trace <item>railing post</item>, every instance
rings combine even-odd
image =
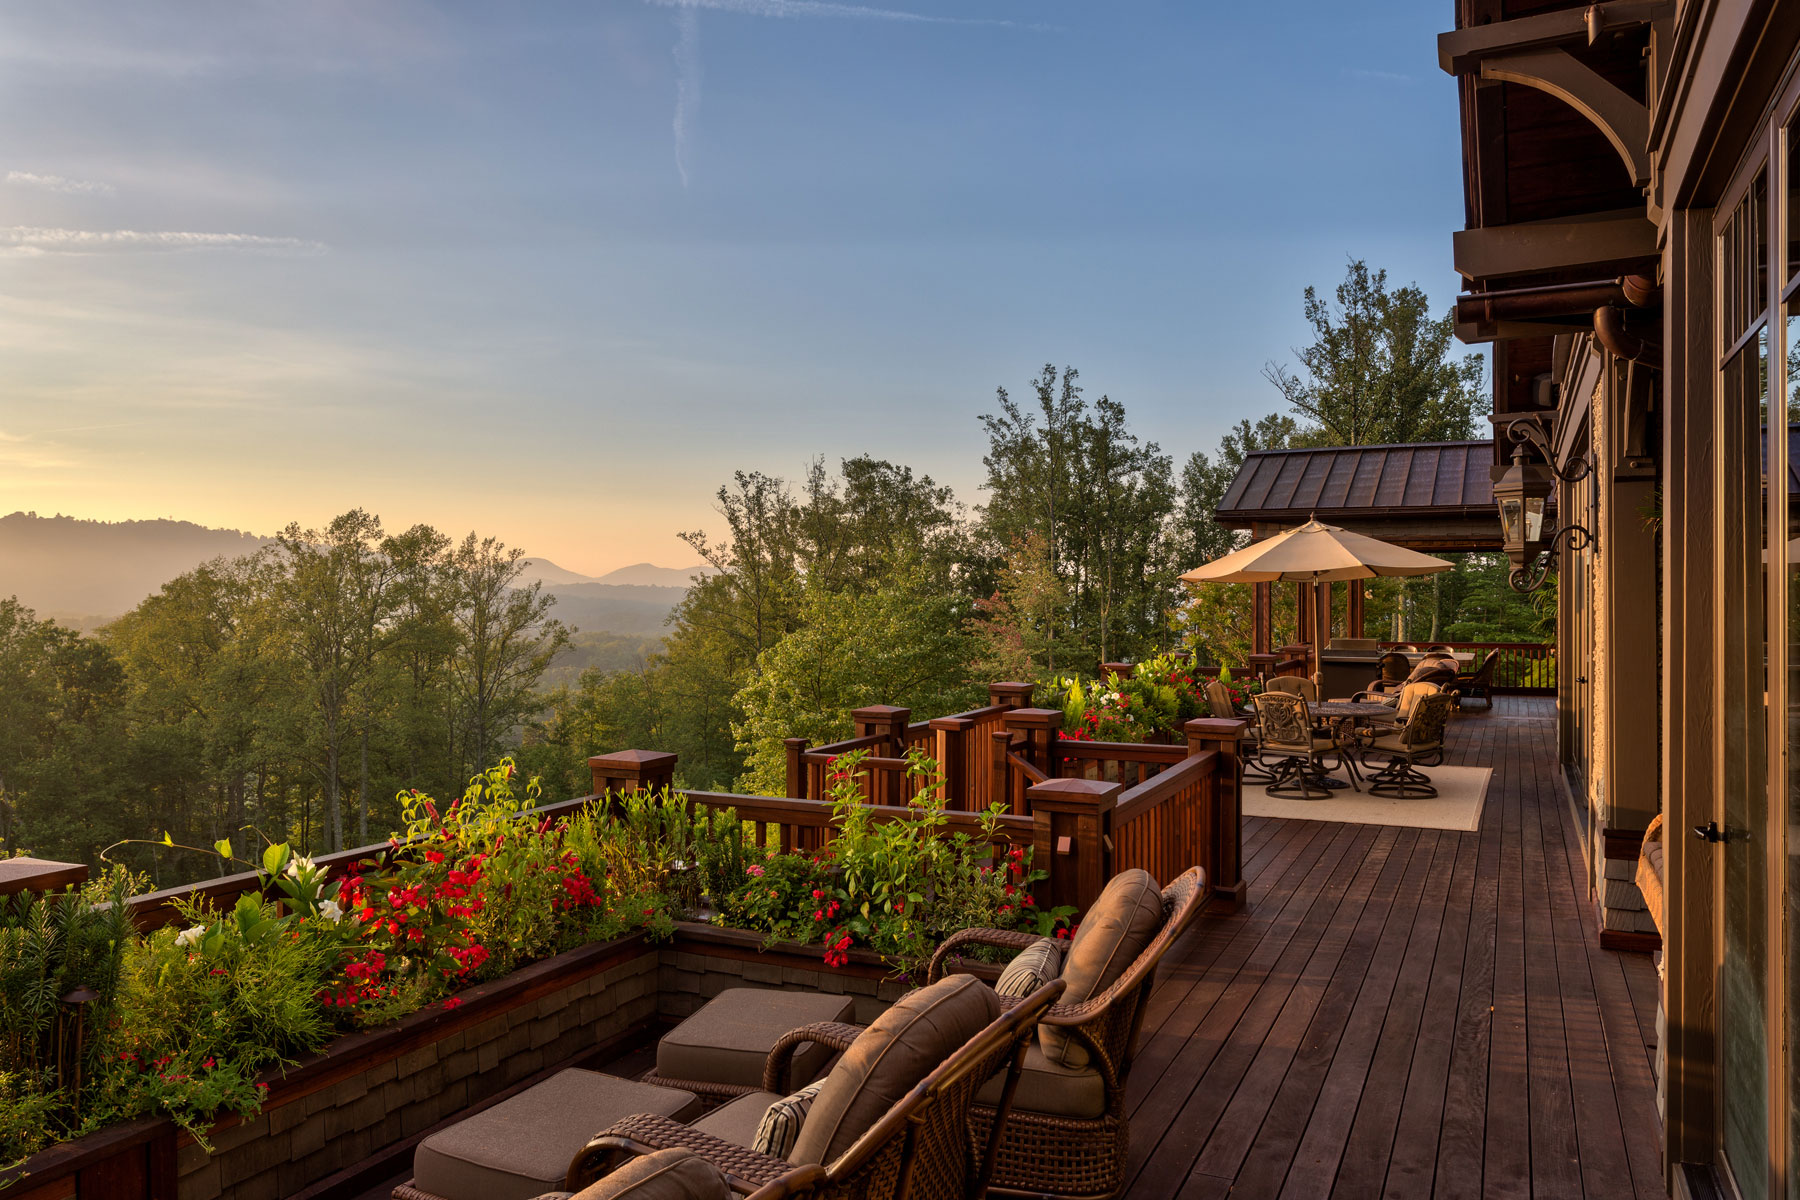
[[[882,705],[873,705],[853,710],[851,715],[855,724],[855,736],[859,738],[871,736],[882,737],[887,743],[887,750],[876,757],[904,757],[906,734],[911,714],[910,708]]]
[[[1048,895],[1039,901],[1050,906],[1073,905],[1084,911],[1098,896],[1112,873],[1111,813],[1124,789],[1121,784],[1081,779],[1053,779],[1033,786],[1027,791],[1034,823],[1034,867],[1049,872],[1045,885]]]
[[[1100,667],[1101,678],[1103,679],[1116,674],[1123,678],[1129,678],[1133,671],[1133,664],[1126,662],[1101,662]]]
[[[987,686],[990,706],[1002,706],[1012,708],[1023,708],[1030,707],[1034,699],[1035,685],[1029,682],[1005,681],[991,683]]]
[[[939,717],[931,720],[930,726],[935,736],[934,752],[944,781],[944,799],[946,808],[969,812],[972,789],[970,785],[971,763],[969,752],[969,732],[974,726],[974,721],[961,717]]]
[[[1016,803],[1013,793],[1011,774],[1011,765],[1008,760],[1011,744],[1012,732],[1003,728],[991,730],[988,745],[991,788],[991,799],[1004,805],[1015,814],[1023,815],[1023,796]]]
[[[1010,711],[1005,717],[1005,726],[1009,731],[1023,733],[1026,739],[1026,758],[1052,779],[1058,775],[1058,755],[1054,753],[1057,732],[1061,729],[1063,718],[1061,710],[1049,709],[1023,708]]]
[[[656,791],[671,787],[677,756],[673,753],[638,750],[632,749],[589,758],[594,793],[603,796],[614,792]]]
[[[810,743],[804,738],[785,738],[784,745],[786,754],[785,793],[788,798],[807,799],[807,778],[803,756]]]
[[[1243,720],[1200,718],[1185,722],[1189,756],[1211,750],[1220,754],[1219,770],[1214,773],[1215,810],[1211,822],[1211,863],[1206,864],[1212,897],[1224,900],[1234,909],[1242,908],[1248,887],[1241,877],[1242,828],[1240,794],[1240,745],[1249,724]]]

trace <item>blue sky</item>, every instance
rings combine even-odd
[[[1434,36],[1453,21],[1448,0],[1367,6],[982,0],[807,3],[800,0],[587,0],[581,3],[59,3],[0,8],[0,506],[106,518],[172,516],[261,532],[364,505],[396,527],[424,520],[456,533],[475,528],[590,574],[642,559],[686,565],[676,530],[714,525],[710,494],[737,467],[796,477],[810,457],[871,453],[915,465],[979,503],[981,413],[1002,383],[1017,392],[1045,361],[1076,365],[1090,391],[1124,401],[1138,430],[1181,458],[1279,401],[1259,372],[1304,339],[1301,289],[1335,284],[1352,254],[1451,302],[1450,234],[1462,221],[1454,83],[1435,68]]]

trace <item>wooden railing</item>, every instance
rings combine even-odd
[[[1202,865],[1216,896],[1241,903],[1243,886],[1238,878],[1238,745],[1244,722],[1201,720],[1187,722],[1185,747],[1055,742],[1032,735],[1053,733],[1042,717],[1050,710],[1012,710],[1022,729],[993,731],[994,794],[1017,797],[995,823],[995,846],[1032,846],[1037,867],[1048,873],[1039,903],[1087,906],[1116,871],[1142,866],[1165,883],[1190,865]],[[690,802],[710,808],[732,808],[750,825],[757,846],[802,854],[825,848],[834,835],[830,800],[687,791]],[[590,759],[594,793],[528,810],[523,819],[568,816],[625,792],[670,788],[677,757],[671,754],[633,750]],[[177,903],[201,901],[223,909],[260,886],[256,873],[240,873],[138,896],[129,901],[134,923],[145,932],[182,920]],[[319,856],[314,860],[338,878],[359,862],[385,868],[408,847],[391,841]],[[1058,755],[1074,744],[1090,755],[1082,763],[1125,766],[1124,776],[1062,777],[1047,767],[1053,744]],[[976,835],[983,829],[979,812],[951,811],[945,830]],[[914,819],[917,811],[902,804],[875,804],[870,813],[877,822]]]
[[[1499,653],[1493,677],[1493,687],[1498,692],[1513,694],[1555,694],[1557,675],[1556,645],[1552,643],[1444,642],[1419,641],[1411,643],[1384,641],[1379,646],[1384,651],[1411,644],[1422,650],[1428,645],[1443,645],[1454,651],[1470,651],[1474,660],[1461,666],[1463,671],[1472,671],[1479,667],[1488,652]]]

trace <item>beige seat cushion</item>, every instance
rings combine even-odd
[[[801,991],[737,988],[724,991],[661,1038],[657,1048],[656,1075],[671,1081],[685,1080],[761,1088],[766,1059],[775,1042],[787,1032],[811,1023],[849,1020],[854,1009],[854,997]],[[814,1043],[795,1050],[786,1086],[794,1089],[817,1078],[830,1062],[832,1050]]]
[[[1057,1004],[1064,1006],[1078,1005],[1102,993],[1120,977],[1151,942],[1161,926],[1163,912],[1160,889],[1148,872],[1135,868],[1113,877],[1085,915],[1065,955],[1061,976],[1067,987]],[[1090,1053],[1062,1030],[1041,1024],[1037,1034],[1046,1059],[1060,1066],[1076,1068],[1087,1066]]]
[[[753,1148],[758,1127],[769,1106],[782,1098],[776,1094],[758,1091],[741,1096],[722,1105],[693,1122],[693,1128],[745,1148]]]
[[[924,1078],[1001,1015],[999,999],[987,984],[970,975],[955,975],[905,995],[864,1031],[832,1070],[811,1109],[789,1161],[795,1164],[827,1164],[834,1161]]]
[[[1065,1067],[1046,1058],[1038,1046],[1028,1046],[1014,1100],[1013,1110],[1077,1119],[1093,1119],[1104,1115],[1107,1108],[1104,1081],[1098,1069],[1090,1065],[1079,1068]],[[987,1082],[977,1094],[977,1102],[990,1107],[998,1106],[1006,1077],[1003,1070]]]
[[[726,1200],[732,1196],[727,1180],[718,1167],[686,1148],[672,1147],[631,1159],[574,1196],[574,1200]]]
[[[1062,960],[1061,947],[1054,938],[1041,938],[1015,956],[1002,972],[995,984],[994,989],[998,995],[1011,998],[1024,998],[1059,976]]]
[[[570,1069],[427,1138],[415,1149],[414,1182],[418,1189],[452,1200],[525,1200],[559,1188],[571,1160],[594,1135],[631,1114],[652,1113],[684,1121],[699,1109],[698,1100],[689,1092],[643,1084],[591,1071]]]

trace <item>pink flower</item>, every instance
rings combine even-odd
[[[762,877],[765,873],[764,868],[757,864],[751,864],[746,868],[747,874],[753,877]]]

